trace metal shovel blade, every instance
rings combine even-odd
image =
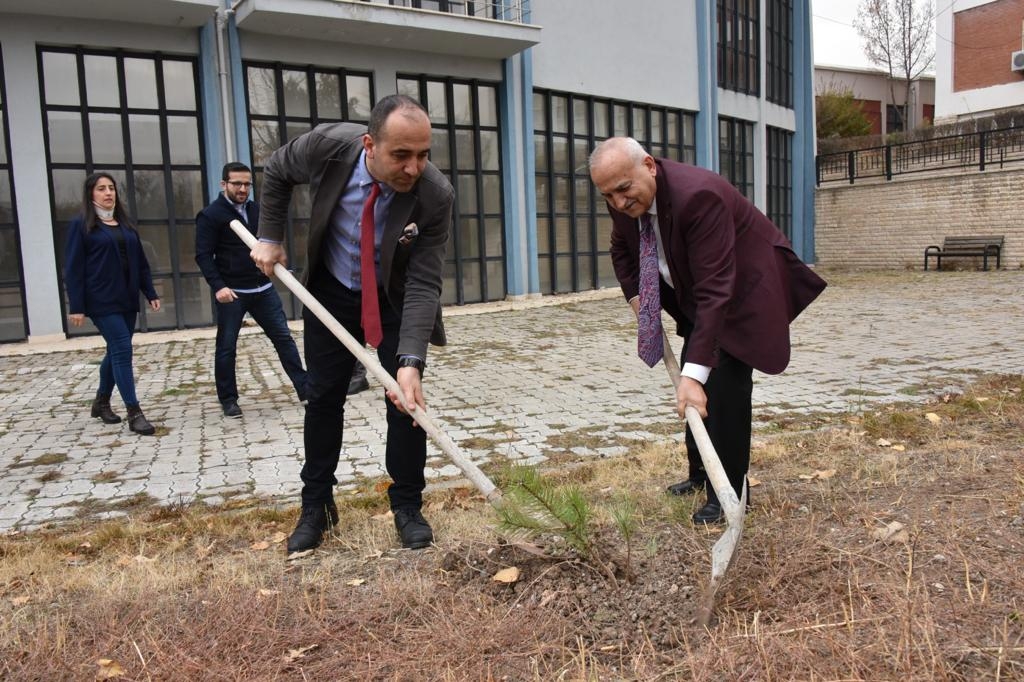
[[[380,364],[376,358],[366,351],[363,345],[356,341],[333,315],[323,307],[311,293],[279,262],[274,267],[274,274],[325,326],[387,390],[397,394],[404,404],[404,396],[395,380]],[[462,453],[454,442],[422,409],[408,410],[411,416],[492,505],[499,507],[503,494],[486,475]],[[240,221],[234,220],[229,225],[239,238],[251,249],[258,241]]]
[[[744,479],[742,498],[738,497],[727,476],[698,411],[692,405],[685,408],[686,422],[695,441],[709,481],[717,495],[726,519],[727,526],[723,534],[714,545],[711,552],[712,571],[709,583],[704,591],[698,606],[698,624],[706,628],[710,623],[713,612],[715,595],[736,554],[742,535],[746,509],[747,493],[747,483]],[[680,370],[667,334],[663,329],[664,361],[674,386],[678,387],[680,379]]]

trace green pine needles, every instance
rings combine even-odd
[[[558,536],[585,558],[593,558],[594,549],[589,527],[591,511],[578,486],[556,487],[542,477],[534,466],[516,465],[509,469],[505,495],[499,510],[500,521],[498,529],[515,539],[532,538],[545,533]]]

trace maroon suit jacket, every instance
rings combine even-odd
[[[790,359],[789,323],[822,292],[827,283],[801,262],[780,230],[724,178],[708,170],[665,159],[656,159],[656,205],[658,224],[674,289],[674,298],[662,301],[662,307],[679,323],[680,334],[686,336],[686,361],[712,367],[717,366],[719,348],[758,370],[772,375],[784,371]],[[636,220],[609,207],[613,222],[610,252],[615,272],[627,301],[639,293],[639,232]]]

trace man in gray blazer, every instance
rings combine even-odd
[[[323,124],[274,151],[264,168],[258,243],[250,255],[263,272],[271,275],[275,263],[288,263],[282,244],[293,187],[308,183],[311,205],[304,284],[357,340],[375,346],[381,364],[395,378],[411,409],[426,409],[420,378],[426,365],[427,344],[445,345],[440,300],[445,252],[450,230],[454,192],[449,180],[428,161],[431,139],[430,121],[422,105],[408,97],[393,94],[374,106],[368,127],[347,123]],[[316,548],[338,517],[332,493],[342,440],[344,406],[355,358],[308,309],[304,313],[304,346],[309,379],[304,431],[305,461],[302,471],[302,514],[287,546],[290,553]],[[390,393],[386,402],[388,428],[385,461],[392,483],[387,491],[402,547],[417,549],[433,542],[432,529],[421,514],[427,436],[401,406],[398,396]],[[373,250],[362,249],[373,232]]]

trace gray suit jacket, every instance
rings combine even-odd
[[[451,225],[454,192],[450,182],[429,162],[423,174],[410,192],[396,193],[391,203],[380,254],[382,278],[387,300],[403,316],[397,353],[426,358],[428,344],[445,345],[446,339],[441,317],[440,297],[445,256]],[[359,158],[365,126],[348,123],[321,124],[276,150],[266,162],[260,198],[261,208],[258,237],[283,242],[293,187],[308,183],[311,203],[306,269],[302,281],[311,282],[324,265],[325,240],[331,214],[337,204]],[[411,222],[417,223],[419,235],[407,245],[398,244],[402,229]]]

